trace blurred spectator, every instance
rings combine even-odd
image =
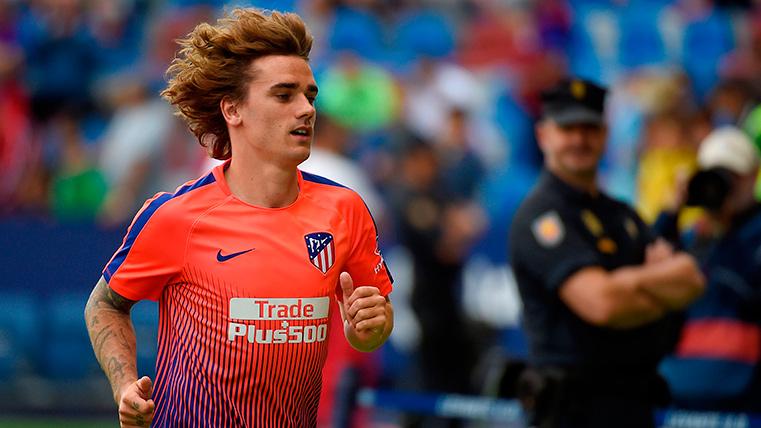
[[[176,40],[188,34],[198,22],[212,22],[214,18],[214,10],[211,5],[205,4],[211,2],[196,0],[172,0],[157,8],[155,13],[148,18],[148,24],[144,36],[145,43],[143,61],[139,67],[141,71],[146,78],[155,98],[165,84],[164,73],[171,61],[175,56],[177,47]],[[174,8],[172,3],[178,3]]]
[[[757,7],[755,13],[748,16],[746,20],[738,20],[738,23],[747,36],[738,39],[735,51],[728,55],[722,66],[721,72],[725,78],[746,80],[750,82],[754,89],[757,93],[761,92],[761,7]]]
[[[99,219],[106,225],[120,225],[128,220],[132,213],[136,211],[145,200],[160,190],[167,190],[162,185],[160,174],[165,173],[164,156],[171,130],[177,119],[173,117],[171,109],[163,100],[150,96],[146,82],[139,76],[124,76],[110,86],[109,100],[115,112],[102,139],[99,167],[106,177],[110,189]]]
[[[481,85],[471,73],[459,66],[422,57],[417,63],[412,72],[403,83],[405,93],[403,119],[405,125],[415,133],[427,139],[434,139],[440,136],[449,119],[451,109],[459,109],[465,111],[474,111],[483,107],[487,100],[485,92]]]
[[[112,0],[110,1],[90,2],[87,16],[89,29],[93,39],[93,46],[91,46],[97,56],[98,65],[95,78],[106,78],[110,75],[125,71],[139,62],[142,48],[143,18],[141,14],[145,11],[139,10],[136,0]]]
[[[479,208],[469,201],[451,202],[445,197],[449,190],[441,179],[440,162],[433,146],[421,140],[412,140],[405,145],[401,156],[397,182],[391,190],[391,202],[395,215],[400,243],[410,250],[413,263],[413,278],[412,305],[421,327],[421,340],[417,356],[422,376],[422,386],[425,390],[464,393],[472,392],[470,377],[478,355],[473,338],[468,335],[467,323],[462,314],[459,296],[462,268],[469,249],[484,227],[484,220]],[[421,425],[426,426],[447,426],[440,420],[441,425]]]
[[[18,43],[18,35],[13,25],[17,15],[16,7],[10,2],[1,2],[0,7],[0,59],[0,91],[0,137],[0,214],[10,211],[16,203],[11,198],[18,191],[18,187],[28,165],[28,159],[31,154],[29,141],[31,134],[28,98],[19,81],[23,57],[23,53]]]
[[[742,119],[759,100],[758,98],[760,94],[755,93],[752,86],[749,85],[747,81],[735,79],[731,79],[718,82],[711,92],[706,103],[713,127],[718,127],[730,125],[738,125]]]
[[[692,174],[696,166],[696,146],[688,137],[685,127],[686,121],[681,117],[674,114],[663,114],[651,118],[646,122],[642,140],[642,153],[639,159],[637,211],[645,222],[650,223],[656,220],[657,215],[674,201],[676,197],[673,191],[668,190],[676,188],[676,184],[679,180]]]
[[[674,355],[663,362],[661,370],[669,382],[676,406],[695,409],[728,411],[761,412],[761,403],[758,399],[761,393],[761,314],[758,309],[761,302],[761,263],[758,250],[761,245],[761,205],[754,200],[753,190],[761,158],[757,149],[743,132],[733,127],[723,127],[713,132],[702,142],[698,155],[699,171],[691,180],[682,200],[685,204],[703,206],[707,211],[707,228],[693,231],[685,236],[684,244],[697,255],[708,280],[706,293],[688,310],[684,327]],[[673,213],[663,215],[659,221],[662,233],[674,240],[679,238]]]
[[[97,63],[93,48],[94,42],[87,28],[83,12],[85,5],[82,0],[38,0],[30,3],[28,11],[20,23],[20,40],[24,50],[26,61],[26,69],[25,76],[31,99],[31,108],[34,118],[38,121],[45,121],[62,108],[84,112],[91,108],[91,87],[92,79]]]
[[[744,120],[742,125],[744,130],[749,136],[757,149],[761,151],[761,103],[752,109]],[[757,200],[761,201],[761,175],[760,173],[756,186],[755,194]]]
[[[474,200],[484,175],[484,168],[480,160],[474,153],[470,145],[467,133],[467,113],[457,109],[452,109],[449,113],[447,121],[439,132],[437,148],[441,165],[442,180],[447,193],[447,200],[451,202],[469,201]]]
[[[65,221],[93,222],[103,203],[107,190],[107,185],[104,176],[95,166],[83,142],[76,119],[72,116],[60,115],[53,122],[54,126],[60,134],[61,146],[59,163],[56,167],[52,182],[51,201],[51,211],[57,219]]]
[[[660,196],[648,192],[650,177],[641,174],[640,158],[648,154],[651,147],[656,145],[649,142],[651,128],[665,129],[662,118],[674,116],[672,123],[679,123],[683,130],[681,137],[687,139],[678,143],[694,147],[704,135],[705,126],[699,119],[704,117],[694,113],[695,106],[686,76],[677,70],[654,68],[644,68],[630,74],[616,85],[612,87],[612,92],[608,102],[610,125],[608,140],[609,145],[601,167],[603,185],[611,194],[640,208],[655,202]],[[646,170],[651,173],[662,165],[666,165],[665,158],[657,158],[659,166],[649,165]],[[651,221],[658,212],[650,213],[650,208],[644,208],[647,220]],[[645,198],[652,198],[641,204],[642,191],[646,192]],[[670,170],[672,166],[667,164],[666,168]],[[658,132],[655,137],[664,135]],[[656,149],[660,153],[664,150]]]
[[[348,51],[343,51],[334,66],[328,69],[318,80],[320,84],[321,93],[317,100],[319,111],[329,115],[339,124],[353,131],[375,131],[390,124],[396,114],[399,102],[396,87],[391,75],[381,68],[365,62],[355,53]]]

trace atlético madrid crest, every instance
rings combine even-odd
[[[310,261],[314,266],[324,274],[334,265],[336,255],[333,235],[327,232],[318,232],[305,235],[305,241]]]

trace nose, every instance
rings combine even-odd
[[[588,127],[581,125],[573,126],[567,129],[567,137],[569,141],[575,145],[580,145],[585,143],[589,141],[592,136],[592,131]]]
[[[298,107],[299,107],[297,115],[298,119],[310,119],[314,117],[316,113],[316,109],[314,105],[306,96],[302,96]]]

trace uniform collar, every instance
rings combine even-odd
[[[602,194],[598,189],[598,194],[594,196],[587,192],[571,185],[560,178],[548,170],[544,169],[541,176],[540,181],[542,185],[558,191],[563,196],[574,200],[585,201],[595,201],[599,200]]]

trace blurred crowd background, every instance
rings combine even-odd
[[[756,136],[761,128],[761,112],[752,110],[761,96],[761,1],[657,0],[287,0],[225,2],[220,0],[0,0],[0,377],[0,413],[92,413],[113,411],[110,392],[92,354],[81,317],[86,297],[122,238],[127,224],[146,198],[197,177],[214,164],[158,94],[165,84],[164,73],[176,50],[175,42],[200,22],[214,20],[232,6],[254,6],[300,13],[316,37],[311,62],[319,87],[317,133],[312,156],[301,168],[345,183],[364,196],[379,225],[385,255],[395,279],[396,328],[390,342],[376,355],[358,357],[345,350],[334,353],[330,388],[341,389],[344,367],[355,368],[359,381],[401,389],[486,394],[493,388],[494,370],[526,355],[520,324],[520,303],[509,268],[506,241],[512,214],[537,177],[542,161],[533,133],[541,91],[568,75],[580,76],[608,85],[609,142],[599,181],[611,194],[634,205],[648,222],[673,200],[678,179],[694,171],[697,145],[713,128],[733,123]],[[140,370],[150,374],[154,369],[156,306],[142,303],[135,310]]]

